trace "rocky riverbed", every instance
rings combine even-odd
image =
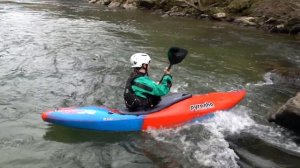
[[[176,16],[193,17],[199,19],[207,19],[230,22],[241,25],[260,28],[270,32],[294,34],[299,34],[300,28],[300,0],[89,0],[89,2],[106,6],[110,8],[120,8],[132,10],[133,9],[141,9],[150,10],[159,14],[165,17],[168,16]]]

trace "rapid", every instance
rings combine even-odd
[[[9,0],[0,2],[0,157],[0,168],[32,168],[48,167],[79,168],[109,167],[118,168],[163,167],[171,168],[178,167],[189,168],[210,167],[223,168],[254,167],[267,168],[300,167],[300,136],[288,130],[267,121],[267,113],[276,110],[300,89],[291,86],[274,84],[268,75],[271,67],[300,68],[300,51],[299,42],[294,36],[265,33],[259,30],[223,23],[177,17],[163,17],[146,11],[132,10],[117,10],[89,4],[83,0]],[[189,54],[183,62],[173,66],[172,72],[174,81],[171,93],[205,93],[215,91],[226,91],[238,89],[247,89],[247,96],[241,103],[231,110],[218,113],[212,118],[175,128],[156,131],[119,133],[99,132],[67,128],[50,125],[41,120],[41,112],[61,107],[96,105],[103,105],[114,108],[123,108],[123,90],[130,71],[129,58],[134,52],[147,52],[152,57],[150,75],[158,81],[168,63],[166,53],[170,46],[179,46],[189,50]]]

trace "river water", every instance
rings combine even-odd
[[[300,167],[300,138],[292,132],[267,121],[267,113],[275,110],[299,90],[290,86],[273,84],[268,77],[268,70],[273,66],[288,68],[300,68],[300,53],[299,42],[292,36],[265,33],[255,29],[239,27],[222,23],[181,18],[165,18],[148,12],[138,11],[110,10],[78,0],[9,0],[0,2],[0,153],[0,168],[39,168],[43,167],[82,168],[106,167],[123,168],[157,167],[168,168],[180,167],[185,168],[214,167],[218,168],[255,167],[267,168]],[[174,83],[171,92],[202,93],[213,91],[226,91],[243,88],[247,90],[248,94],[244,101],[228,112],[220,112],[215,117],[199,123],[190,124],[177,128],[157,131],[120,133],[97,132],[66,128],[50,125],[42,121],[40,114],[44,111],[60,107],[94,105],[104,105],[115,108],[123,108],[123,87],[130,71],[129,56],[136,52],[148,52],[152,58],[150,75],[156,80],[160,79],[163,69],[167,66],[166,53],[170,46],[180,46],[189,49],[189,55],[183,62],[173,67]]]

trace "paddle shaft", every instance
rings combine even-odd
[[[171,68],[173,64],[170,64],[167,69],[168,72]],[[160,80],[159,83],[160,85],[162,81],[164,76],[166,73],[164,73],[164,74]]]
[[[167,69],[168,72],[171,68],[173,64],[170,64]]]

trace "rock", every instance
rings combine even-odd
[[[137,2],[138,6],[143,8],[150,9],[151,9],[156,5],[156,1],[154,0],[140,0],[138,1]]]
[[[165,16],[188,16],[196,18],[207,18],[222,21],[233,22],[248,26],[253,26],[271,32],[295,34],[300,34],[300,0],[225,0],[154,0],[86,0],[90,3],[95,3],[104,5],[113,8],[121,7],[125,9],[133,9],[140,8],[157,11]],[[174,10],[176,8],[179,10]],[[252,17],[245,17],[250,16]]]
[[[269,73],[270,75],[269,74],[270,79],[274,84],[279,85],[285,85],[290,87],[299,88],[300,88],[300,69],[292,68],[288,68],[290,69],[278,69],[274,70]]]
[[[110,0],[101,0],[101,4],[107,6],[113,1]]]
[[[235,12],[233,13],[241,12],[246,9],[250,7],[251,5],[251,4],[250,0],[234,0],[227,6],[229,7],[227,7],[230,12]]]
[[[136,4],[125,2],[127,3],[122,4],[122,7],[125,9],[130,10],[137,9],[137,8]]]
[[[272,113],[270,114],[269,119],[270,122],[274,122],[285,127],[293,130],[299,133],[300,131],[300,92],[298,92],[298,94],[294,97],[290,99],[276,112],[272,114]]]
[[[213,18],[217,20],[222,20],[226,18],[226,13],[222,12],[218,12],[220,13],[216,13],[212,15]]]
[[[298,34],[300,31],[300,15],[299,18],[293,18],[289,20],[288,21],[285,25],[285,26],[288,30],[290,34]]]
[[[177,6],[175,6],[171,8],[171,10],[166,12],[165,14],[167,14],[169,16],[185,16],[188,14],[186,12],[179,7]]]
[[[198,17],[202,19],[205,18],[209,18],[209,15],[205,14],[202,14]]]
[[[273,33],[288,33],[289,31],[285,26],[284,24],[277,24],[279,25],[271,26],[271,27],[269,31]]]
[[[110,8],[116,8],[120,7],[121,3],[120,2],[116,2],[112,1],[108,6]]]
[[[94,3],[103,5],[108,6],[110,4],[112,0],[89,0],[89,3]]]
[[[299,24],[292,26],[289,33],[292,34],[298,35],[297,34],[299,35],[300,33],[300,24]]]
[[[238,17],[234,19],[234,22],[244,24],[242,25],[249,26],[257,26],[256,21],[257,19],[254,17]]]
[[[89,3],[96,3],[100,0],[89,0]]]

